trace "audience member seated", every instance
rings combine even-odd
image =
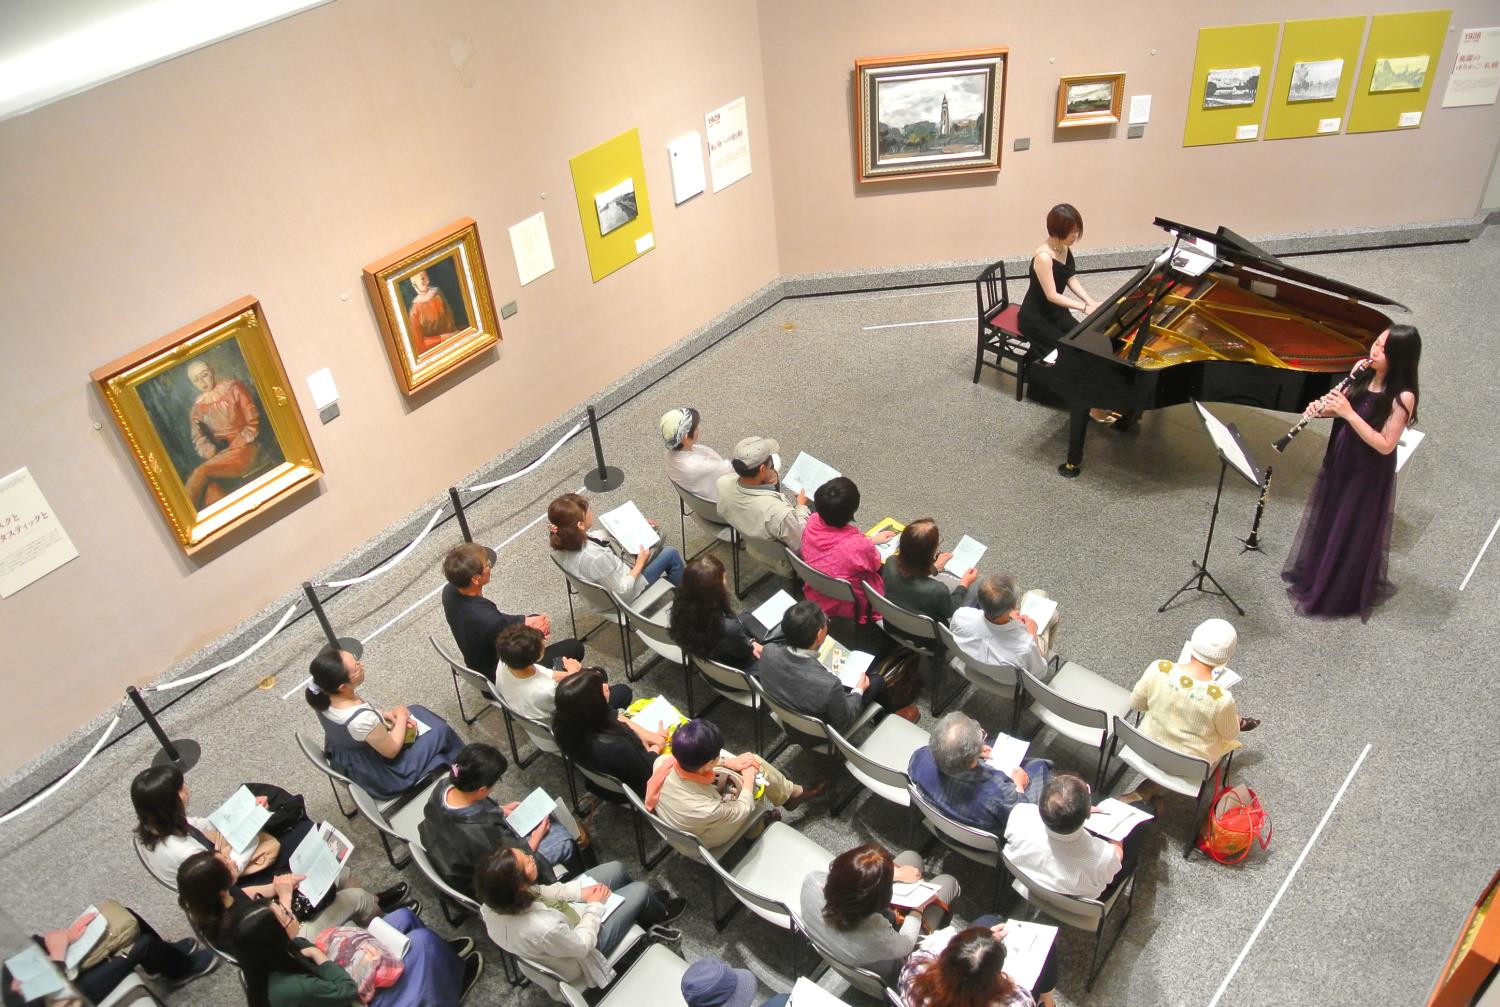
[[[909,883],[922,880],[922,857],[910,850],[894,856],[880,845],[867,842],[834,858],[828,870],[809,873],[803,881],[800,898],[800,919],[812,937],[844,959],[877,972],[888,985],[893,984],[899,969],[925,930],[939,929],[947,924],[950,907],[960,891],[957,879],[943,874],[930,880],[939,889],[920,910],[901,910],[892,905],[894,881]]]
[[[779,449],[777,441],[753,435],[737,443],[732,461],[733,473],[721,477],[718,482],[718,509],[721,518],[736,529],[750,551],[782,577],[791,578],[793,570],[781,547],[796,551],[800,550],[804,528],[809,518],[806,494],[798,491],[795,505],[788,503],[780,487],[778,474],[771,458]]]
[[[1083,898],[1100,899],[1122,882],[1135,870],[1150,831],[1148,822],[1135,826],[1122,843],[1093,835],[1083,827],[1093,809],[1090,785],[1074,773],[1057,773],[1049,779],[1037,804],[1018,804],[1010,814],[1005,833],[1007,855],[1021,869],[1055,892]],[[1156,809],[1143,800],[1135,799],[1125,802],[1153,814]]]
[[[940,531],[932,518],[920,518],[907,525],[900,535],[898,552],[887,560],[881,570],[887,599],[913,613],[929,616],[946,625],[958,607],[971,603],[970,588],[978,578],[977,569],[970,568],[956,581],[936,576],[952,556],[951,552],[939,553]]]
[[[720,456],[712,449],[699,443],[701,432],[701,415],[695,408],[679,407],[670,410],[661,417],[660,430],[667,449],[666,469],[670,481],[685,490],[715,504],[718,500],[718,479],[733,472],[731,463]]]
[[[136,837],[148,868],[156,878],[169,886],[174,885],[178,867],[187,857],[204,850],[218,850],[231,859],[238,873],[255,880],[269,880],[275,870],[284,870],[292,852],[313,825],[304,817],[280,839],[263,832],[251,848],[235,851],[206,818],[190,817],[186,813],[190,792],[182,772],[174,765],[157,765],[140,771],[131,783],[131,799],[137,816]]]
[[[289,873],[276,875],[270,883],[241,886],[233,861],[220,852],[200,851],[187,858],[176,872],[179,903],[198,936],[212,946],[232,954],[226,922],[232,908],[255,900],[275,898],[298,918],[300,936],[311,939],[326,928],[350,922],[363,927],[381,913],[399,908],[408,908],[419,913],[421,904],[409,897],[409,885],[403,882],[376,895],[355,886],[333,887],[321,905],[315,906],[296,888],[305,875]]]
[[[332,766],[378,799],[391,799],[429,779],[435,771],[449,767],[462,747],[462,742],[445,720],[423,706],[397,706],[383,712],[362,698],[357,691],[367,678],[362,662],[351,654],[329,644],[311,661],[311,681],[304,698],[317,713],[324,733],[325,751]]]
[[[1037,801],[1051,773],[1051,763],[1042,759],[1026,759],[1021,766],[1007,773],[988,764],[991,753],[983,727],[959,711],[943,715],[932,731],[928,745],[916,750],[907,768],[912,783],[929,802],[948,818],[1000,836],[1004,835],[1010,810],[1018,804]]]
[[[553,500],[548,509],[550,542],[555,558],[570,575],[612,591],[626,601],[634,600],[659,578],[664,578],[675,587],[682,582],[683,559],[675,548],[663,545],[653,559],[651,548],[641,546],[632,565],[627,565],[616,553],[607,539],[598,539],[587,534],[596,521],[586,498],[569,492]]]
[[[102,904],[106,909],[107,931],[82,958],[71,981],[75,989],[94,1004],[102,1003],[125,978],[139,968],[154,978],[156,984],[173,990],[213,971],[220,961],[209,949],[200,949],[192,938],[167,943],[138,913],[111,900],[100,900],[91,911],[85,912],[66,928],[31,936],[63,975],[70,972],[65,963],[69,946],[81,940]],[[0,984],[6,1007],[59,1002],[50,997],[27,1000],[20,994],[18,983],[7,965],[0,973]],[[7,954],[13,954],[21,949],[7,947]],[[76,997],[62,1002],[77,1005]]]
[[[747,623],[733,610],[724,565],[716,557],[706,553],[687,564],[681,587],[674,593],[670,615],[670,632],[674,641],[688,653],[740,669],[747,669],[761,656],[762,644],[755,639]]]
[[[782,619],[782,633],[785,643],[768,643],[752,672],[771,699],[793,711],[821,720],[847,735],[864,708],[873,703],[891,709],[890,693],[885,682],[877,672],[863,674],[858,690],[847,689],[837,676],[819,661],[818,652],[828,634],[828,621],[822,609],[811,601],[800,601],[787,610]],[[902,718],[915,723],[920,716],[915,704],[893,711]],[[816,745],[824,742],[789,731],[803,745]]]
[[[1261,721],[1240,716],[1232,692],[1214,681],[1215,673],[1229,662],[1237,647],[1237,633],[1232,625],[1224,619],[1208,619],[1196,628],[1189,643],[1190,660],[1186,666],[1164,659],[1149,665],[1134,687],[1130,699],[1131,708],[1144,712],[1138,727],[1142,733],[1169,748],[1204,759],[1213,765],[1228,752],[1242,747],[1237,734],[1254,729]],[[1148,779],[1134,792],[1148,800],[1160,794],[1161,787]]]
[[[919,947],[906,960],[899,977],[898,989],[908,1007],[949,1007],[960,1004],[982,1007],[1053,1007],[1056,978],[1055,942],[1038,978],[1034,993],[1021,987],[1003,969],[1007,952],[1002,941],[1006,928],[999,916],[983,916],[955,935],[938,954]]]
[[[844,642],[863,650],[878,652],[887,639],[883,633],[866,631],[877,629],[862,587],[868,582],[884,595],[880,556],[876,546],[889,541],[897,534],[888,527],[873,538],[862,532],[854,522],[860,503],[859,489],[851,479],[841,476],[823,483],[814,494],[814,511],[803,533],[800,556],[809,566],[828,576],[847,580],[853,586],[856,602],[836,600],[822,594],[809,584],[804,587],[804,597],[818,604],[833,624],[848,623],[857,627],[856,636]]]
[[[751,752],[724,758],[722,733],[713,722],[700,718],[679,726],[672,739],[672,753],[657,758],[644,803],[647,808],[671,826],[696,836],[703,845],[712,848],[723,846],[735,838],[758,809],[757,777],[764,777],[764,792],[759,796],[775,808],[793,809],[826,791],[826,780],[805,788],[786,778],[774,765]]]
[[[978,608],[962,607],[956,610],[948,623],[958,646],[971,658],[984,663],[1022,668],[1038,680],[1046,681],[1050,675],[1047,659],[1050,648],[1050,631],[1057,624],[1055,619],[1047,634],[1039,634],[1034,620],[1020,612],[1015,578],[1008,574],[991,574],[979,582],[977,593]],[[1032,590],[1028,595],[1043,593]]]
[[[570,984],[595,988],[606,986],[615,977],[607,959],[634,923],[655,929],[662,938],[681,938],[677,932],[665,926],[680,917],[687,901],[668,892],[655,892],[644,882],[633,882],[620,862],[609,862],[590,869],[588,875],[564,883],[539,884],[536,859],[520,850],[504,848],[491,852],[477,867],[473,884],[482,904],[480,913],[490,939],[503,950],[552,969]],[[604,920],[605,904],[612,892],[625,900]]]
[[[442,878],[454,888],[472,897],[472,885],[475,867],[486,854],[501,846],[523,849],[536,855],[539,876],[544,883],[553,883],[561,876],[582,868],[577,842],[549,815],[525,838],[516,834],[505,818],[520,802],[499,806],[489,794],[507,768],[507,760],[496,747],[483,743],[470,743],[459,753],[448,780],[440,781],[427,802],[419,828],[420,840]]]
[[[449,942],[424,926],[410,909],[399,909],[384,917],[385,922],[406,935],[411,944],[399,959],[363,930],[346,926],[323,931],[315,944],[299,936],[297,919],[277,899],[250,902],[230,913],[230,942],[240,966],[250,1007],[345,1007],[356,1002],[374,1007],[423,1007],[460,1004],[478,980],[484,962],[470,937]]]
[[[550,724],[556,711],[555,693],[559,682],[581,671],[579,662],[565,657],[563,670],[554,671],[541,665],[543,650],[543,636],[534,627],[513,624],[497,636],[496,647],[503,669],[497,672],[496,685],[500,695],[511,708],[527,717]],[[610,688],[610,706],[623,709],[633,701],[633,693],[629,685],[622,684]]]
[[[757,996],[758,982],[749,970],[733,968],[719,958],[703,958],[694,962],[684,971],[680,983],[680,994],[686,1007],[751,1007]],[[789,1000],[788,994],[778,994],[763,1002],[759,1007],[785,1007]]]
[[[586,668],[558,683],[555,694],[556,712],[553,721],[554,738],[565,755],[586,768],[613,776],[643,799],[656,757],[666,745],[666,735],[645,728],[610,703],[612,690],[600,668]],[[625,798],[584,779],[590,791],[606,800],[621,802]]]
[[[524,624],[539,630],[545,639],[551,632],[550,618],[545,614],[513,615],[501,612],[496,604],[483,596],[483,588],[490,583],[494,553],[486,547],[466,542],[451,549],[444,560],[443,571],[448,582],[442,590],[442,602],[446,620],[468,668],[482,673],[493,681],[498,663],[495,642],[500,631],[513,624]],[[581,661],[585,653],[584,644],[577,640],[569,639],[546,646],[541,662],[560,669],[565,658]]]

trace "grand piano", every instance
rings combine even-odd
[[[1124,414],[1117,426],[1127,429],[1142,411],[1198,400],[1236,403],[1300,413],[1308,402],[1328,392],[1369,350],[1391,319],[1371,305],[1406,307],[1381,295],[1292,267],[1222,225],[1214,233],[1159,218],[1153,222],[1175,236],[1174,244],[1142,269],[1058,342],[1032,346],[1027,379],[1061,397],[1071,410],[1068,455],[1058,471],[1069,478],[1079,475],[1090,407],[1110,409]]]

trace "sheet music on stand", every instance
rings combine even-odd
[[[1264,486],[1264,474],[1254,463],[1236,427],[1232,424],[1224,424],[1200,402],[1194,399],[1194,404],[1221,458],[1233,469],[1259,490]]]

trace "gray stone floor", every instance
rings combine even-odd
[[[1368,756],[1220,1002],[1226,1005],[1298,1003],[1418,1003],[1424,996],[1474,895],[1496,866],[1497,701],[1483,669],[1499,648],[1500,556],[1491,552],[1464,593],[1456,590],[1496,517],[1494,319],[1500,316],[1500,228],[1470,244],[1303,257],[1294,263],[1403,300],[1426,338],[1420,425],[1429,435],[1404,475],[1390,572],[1401,591],[1369,621],[1310,622],[1293,615],[1277,576],[1327,437],[1315,426],[1279,460],[1263,530],[1266,553],[1240,555],[1230,536],[1247,533],[1255,501],[1250,486],[1229,482],[1211,569],[1250,613],[1239,619],[1242,708],[1265,719],[1234,768],[1261,795],[1276,823],[1271,848],[1233,869],[1179,854],[1190,810],[1174,802],[1141,872],[1133,915],[1091,994],[1083,990],[1090,939],[1062,931],[1063,1004],[1208,1004],[1366,746]],[[1159,616],[1155,608],[1184,580],[1201,548],[1218,466],[1190,405],[1148,414],[1135,433],[1091,430],[1082,478],[1067,482],[1053,473],[1065,450],[1066,416],[1036,403],[1014,401],[1010,381],[991,372],[972,385],[972,287],[787,300],[611,414],[602,425],[612,462],[625,468],[626,484],[599,506],[633,498],[680,545],[675,500],[663,476],[655,420],[669,406],[692,403],[706,413],[705,442],[724,451],[748,432],[778,436],[787,460],[805,448],[856,479],[865,499],[859,521],[934,515],[950,543],[966,531],[990,546],[982,570],[1007,570],[1050,591],[1063,607],[1063,653],[1127,687],[1152,659],[1172,655],[1201,618],[1233,615],[1224,601],[1198,595]],[[44,808],[0,830],[0,908],[23,927],[55,927],[92,899],[110,894],[135,907],[170,937],[188,932],[173,896],[148,878],[130,852],[128,782],[154,748],[143,732],[106,753]],[[205,814],[241,780],[270,780],[307,794],[310,812],[335,820],[360,844],[355,867],[371,887],[394,880],[371,826],[339,818],[326,784],[297,753],[291,732],[318,732],[301,697],[279,698],[301,679],[319,636],[304,623],[167,715],[170,733],[202,742],[205,760],[191,775],[194,811]],[[335,601],[330,613],[340,631],[367,639],[368,696],[381,703],[422,702],[457,723],[452,685],[426,637],[445,639],[436,562],[450,542],[435,535],[395,571]],[[577,489],[588,466],[587,440],[577,439],[540,471],[490,497],[470,514],[477,538],[504,547],[490,592],[504,609],[549,611],[559,632],[568,626],[566,598],[539,525],[524,531],[555,494]],[[789,988],[787,937],[744,913],[721,935],[712,928],[706,874],[695,865],[668,858],[652,878],[690,896],[685,954],[717,954],[756,970],[767,993]],[[875,799],[859,800],[838,820],[815,804],[789,818],[834,852],[870,838],[905,846],[907,823]],[[1220,405],[1264,463],[1292,417]],[[968,888],[957,908],[971,917],[987,910],[988,877],[934,846],[928,866],[953,871]],[[636,866],[628,821],[609,807],[594,822],[600,854]],[[240,1004],[235,980],[224,970],[172,996],[173,1004]],[[510,992],[493,957],[476,1003],[544,1003],[537,991]],[[561,774],[545,760],[502,781],[507,797],[540,785],[563,793]],[[683,701],[681,673],[659,665],[636,689]],[[828,763],[792,748],[781,763],[796,780],[829,774]],[[1042,732],[1032,751],[1082,768],[1085,757]],[[593,658],[619,671],[618,640],[607,630],[591,638]],[[972,696],[963,707],[993,729],[1004,725],[1008,710]],[[450,933],[422,879],[407,870],[434,928]],[[732,712],[721,719],[733,745],[749,747],[749,721]],[[466,736],[503,742],[499,718],[486,715]],[[1091,292],[1102,297],[1128,273],[1087,275]],[[259,692],[256,681],[274,673],[277,688]]]

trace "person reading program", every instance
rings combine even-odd
[[[791,578],[793,570],[782,548],[798,551],[801,547],[803,532],[809,518],[807,495],[799,490],[794,504],[788,502],[782,491],[773,458],[779,450],[779,444],[772,438],[753,436],[742,439],[736,445],[732,462],[734,472],[718,479],[719,516],[734,528],[745,541],[746,547],[781,577]]]

